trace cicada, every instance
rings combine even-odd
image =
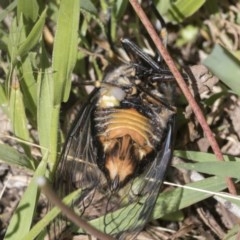
[[[82,107],[70,131],[61,155],[57,177],[55,181],[58,191],[66,195],[71,191],[79,188],[83,191],[74,203],[80,216],[93,223],[98,221],[98,227],[104,232],[113,236],[118,239],[133,239],[150,219],[158,195],[168,166],[170,162],[172,155],[176,109],[173,102],[174,90],[174,79],[172,74],[163,63],[158,61],[143,51],[129,39],[124,39],[120,42],[132,61],[123,63],[107,72],[99,87],[95,88],[90,95],[88,100]]]

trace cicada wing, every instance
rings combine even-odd
[[[159,151],[151,167],[147,173],[145,178],[153,180],[154,181],[150,181],[148,187],[152,188],[151,187],[151,183],[161,186],[160,182],[162,183],[164,179],[167,169],[170,163],[172,157],[174,141],[175,123],[175,115],[171,116],[168,122],[167,131],[166,138],[165,136],[165,141],[163,142],[161,151]]]
[[[55,174],[54,187],[59,196],[62,198],[77,189],[81,189],[81,195],[73,203],[74,207],[79,202],[79,215],[81,215],[84,211],[91,203],[92,197],[89,197],[96,187],[101,184],[102,178],[102,173],[99,169],[96,163],[96,150],[94,146],[92,132],[92,122],[93,111],[95,110],[97,101],[99,96],[99,89],[96,89],[90,94],[89,99],[85,105],[83,105],[78,114],[71,128],[60,156],[59,164]],[[84,197],[89,195],[86,201]]]

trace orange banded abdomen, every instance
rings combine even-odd
[[[102,155],[102,161],[104,166],[104,171],[106,174],[111,186],[117,187],[123,184],[131,176],[135,174],[139,165],[142,160],[145,161],[145,157],[149,154],[154,151],[154,146],[153,142],[158,140],[158,137],[154,134],[151,120],[133,108],[126,109],[120,108],[122,109],[115,108],[109,109],[96,110],[96,115],[95,119],[96,125],[96,138],[100,146]]]

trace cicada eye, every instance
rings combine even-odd
[[[124,88],[124,91],[129,95],[135,95],[137,92],[137,88],[134,86],[130,86],[132,87]]]

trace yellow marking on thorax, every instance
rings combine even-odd
[[[102,108],[106,108],[115,107],[119,106],[121,101],[125,98],[126,94],[120,87],[111,86],[107,85],[104,88],[104,84],[100,91],[100,97],[98,103],[99,107]]]

